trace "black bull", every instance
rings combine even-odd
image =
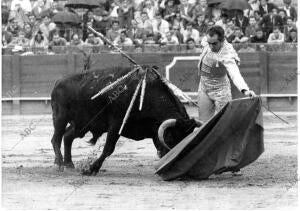
[[[51,95],[51,101],[54,129],[54,134],[51,140],[55,155],[55,163],[62,167],[64,166],[74,168],[71,155],[71,149],[72,143],[75,138],[82,138],[87,132],[91,132],[93,136],[89,142],[95,144],[97,140],[103,133],[107,132],[107,136],[103,151],[100,157],[91,165],[89,169],[83,172],[85,175],[97,174],[105,158],[111,155],[120,136],[118,133],[136,87],[141,77],[141,71],[139,71],[132,77],[128,79],[104,94],[93,100],[89,99],[95,94],[110,83],[129,72],[132,68],[117,67],[119,68],[108,68],[104,70],[97,70],[76,74],[57,81]],[[161,80],[155,72],[149,66],[144,66],[143,70],[147,70],[147,81],[142,111],[138,110],[139,102],[139,94],[135,102],[129,118],[124,127],[121,135],[129,139],[140,140],[147,138],[152,138],[156,148],[161,155],[165,154],[191,132],[199,125],[194,119],[190,119],[186,111],[184,106],[167,86]],[[64,138],[64,160],[60,150],[62,138]],[[159,136],[158,131],[164,131]],[[169,150],[163,143],[170,147]],[[67,123],[71,124],[67,127]]]

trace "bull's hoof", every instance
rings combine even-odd
[[[82,175],[87,176],[96,176],[97,174],[97,172],[90,169],[88,170],[82,170]]]
[[[56,171],[61,172],[65,171],[64,170],[64,166],[63,165],[59,165],[55,163],[55,167]]]
[[[72,161],[70,162],[64,162],[64,166],[67,168],[72,169],[76,168],[75,167]]]

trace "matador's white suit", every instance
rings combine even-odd
[[[204,122],[211,118],[214,114],[220,110],[226,103],[232,99],[231,91],[231,87],[229,79],[227,75],[228,74],[237,88],[241,91],[244,89],[249,90],[247,85],[240,73],[238,66],[240,60],[235,50],[232,45],[225,40],[219,52],[212,52],[208,44],[205,46],[200,56],[200,60],[198,66],[198,74],[201,76],[199,86],[198,93],[199,115],[200,120],[204,121]]]

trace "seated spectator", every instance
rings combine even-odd
[[[188,38],[193,38],[195,41],[197,45],[200,41],[200,38],[199,33],[195,28],[194,30],[192,23],[189,23],[186,25],[186,29],[181,32],[183,36],[183,41],[185,44]]]
[[[7,25],[8,23],[10,13],[10,9],[9,11],[8,6],[4,5],[1,5],[1,10],[2,24],[3,24]]]
[[[95,36],[94,33],[89,33],[87,38],[85,42],[87,44],[89,44],[93,46],[97,46],[104,45],[104,43],[101,39],[101,38]]]
[[[112,23],[111,29],[108,30],[106,34],[107,38],[111,41],[114,41],[120,34],[121,30],[119,26],[119,21],[115,20]]]
[[[250,42],[253,43],[265,43],[267,42],[267,38],[264,34],[262,29],[261,28],[257,28],[255,31],[255,35],[254,36],[250,38]]]
[[[186,19],[184,19],[182,18],[180,13],[178,11],[177,13],[176,11],[175,16],[173,20],[173,22],[171,22],[171,26],[172,25],[179,28],[183,30],[185,25],[186,25],[186,21],[187,23]]]
[[[255,36],[256,29],[258,28],[258,25],[256,21],[254,16],[250,16],[249,19],[249,26],[246,27],[245,32],[245,36],[249,38],[253,37],[254,36]]]
[[[195,42],[193,38],[189,38],[188,40],[187,38],[186,45],[187,45],[186,48],[187,46],[186,52],[189,53],[200,53],[202,51],[201,48],[197,48]]]
[[[24,48],[29,47],[30,41],[29,39],[25,38],[25,34],[24,31],[20,30],[18,33],[18,36],[13,38],[13,39],[9,44],[9,46],[22,46]]]
[[[115,39],[113,43],[114,43],[114,45],[124,46],[127,45],[133,45],[133,41],[127,36],[127,34],[126,30],[122,30],[120,33],[120,35]]]
[[[155,6],[153,1],[151,0],[146,0],[144,4],[144,6],[142,10],[144,12],[146,12],[149,19],[150,20],[152,21],[155,17],[156,15],[159,11],[157,7]]]
[[[166,34],[166,36],[162,38],[159,42],[159,43],[167,45],[178,45],[179,43],[179,42],[176,36],[172,35],[171,32],[168,31]]]
[[[33,3],[32,11],[36,18],[37,17],[39,20],[41,17],[42,11],[43,13],[46,9],[45,4],[43,0],[38,0],[36,1],[35,1],[34,5]]]
[[[250,4],[251,8],[251,10],[247,10],[248,16],[254,16],[254,11],[258,11],[259,12],[260,1],[258,0],[249,0],[248,3]]]
[[[163,16],[165,20],[171,23],[175,17],[175,15],[178,10],[178,6],[176,5],[174,0],[166,0],[166,4],[164,7],[161,3],[160,6],[163,7]]]
[[[178,13],[179,13],[181,18],[187,22],[191,22],[193,21],[192,16],[192,11],[194,7],[192,4],[190,4],[188,0],[180,0],[180,3],[178,7]]]
[[[18,35],[18,33],[21,29],[21,27],[20,27],[15,19],[11,19],[7,26],[7,31],[11,33],[13,37],[17,37]]]
[[[97,31],[101,33],[105,36],[106,36],[107,31],[110,24],[109,23],[109,17],[107,12],[106,11],[102,11],[103,9],[100,11],[102,12],[98,11],[97,15],[92,12],[93,11],[88,11],[87,16],[88,16],[87,25],[91,26],[93,28]],[[100,9],[102,8],[97,8]]]
[[[170,29],[169,31],[171,32],[172,36],[178,37],[177,38],[180,44],[184,43],[183,42],[183,36],[180,31],[181,31],[179,27],[177,26],[173,26],[175,25],[171,26],[170,24]]]
[[[260,14],[262,17],[267,14],[271,13],[271,11],[275,8],[277,7],[272,3],[268,3],[268,0],[260,0],[260,4],[259,9]]]
[[[50,9],[53,14],[53,16],[52,17],[59,12],[65,11],[64,10],[64,8],[59,5],[58,1],[53,1]]]
[[[10,6],[11,11],[17,10],[15,9],[19,7],[21,8],[21,9],[25,11],[25,13],[28,13],[32,11],[32,7],[30,1],[31,0],[12,0],[11,3],[11,8]]]
[[[28,15],[27,13],[28,19],[28,23],[31,25],[32,29],[37,28],[38,23],[34,14],[33,13],[29,13]]]
[[[152,23],[148,17],[148,14],[146,12],[142,12],[141,15],[141,21],[139,22],[137,27],[143,31],[143,36],[146,37],[149,33],[153,34],[153,28]]]
[[[297,20],[297,11],[295,7],[291,6],[291,0],[283,0],[284,5],[282,9],[285,11],[287,16],[292,17],[292,19],[295,23]]]
[[[285,10],[281,9],[281,11],[280,9],[278,13],[279,15],[282,19],[283,20],[283,24],[286,25],[287,19],[287,15]]]
[[[208,25],[205,20],[205,15],[203,14],[199,14],[201,15],[198,15],[196,19],[196,23],[192,26],[198,31],[199,31],[199,34],[200,38],[204,37],[206,34],[207,28],[208,30]]]
[[[280,30],[283,31],[283,21],[281,17],[277,13],[277,8],[273,8],[272,10],[273,11],[268,14],[264,15],[262,19],[258,24],[263,29],[264,33],[266,33],[267,36],[272,32],[275,26],[279,27]]]
[[[41,31],[38,31],[31,40],[30,42],[30,46],[32,50],[35,54],[42,54],[46,52],[48,48],[48,41],[46,37],[45,37]]]
[[[25,11],[21,8],[21,4],[19,3],[18,2],[15,6],[15,10],[11,11],[10,14],[10,19],[15,19],[20,27],[23,28],[25,23],[29,21],[28,17],[27,16]]]
[[[229,43],[243,43],[248,41],[248,37],[244,36],[243,31],[242,33],[241,28],[236,26],[234,29],[234,33],[227,38],[229,39],[227,39]]]
[[[55,30],[54,34],[53,32],[53,36],[52,40],[49,44],[49,46],[53,47],[54,46],[66,46],[67,44],[67,42],[65,38],[61,37],[60,36],[59,31]]]
[[[222,13],[221,8],[220,8],[216,6],[214,6],[213,8],[212,6],[211,13],[211,20],[215,22],[219,20],[220,20],[221,15]]]
[[[284,34],[280,32],[280,31],[279,27],[274,27],[273,31],[274,32],[270,34],[268,38],[268,41],[266,41],[270,44],[274,44],[277,43],[275,44],[283,43],[284,41]]]
[[[262,17],[260,13],[258,12],[260,11],[255,11],[253,12],[253,16],[254,16],[257,23],[259,23],[262,19]]]
[[[113,19],[117,20],[118,18],[118,13],[119,7],[120,7],[118,2],[117,1],[113,1],[110,6],[109,12],[109,16],[112,20]]]
[[[169,32],[169,24],[166,20],[162,19],[162,15],[158,12],[157,11],[155,18],[152,23],[153,27],[153,30],[154,36],[158,38],[157,40],[161,37],[165,37],[167,32]]]
[[[137,27],[138,25],[137,21],[133,19],[131,22],[131,26],[128,30],[127,32],[128,36],[133,42],[136,45],[141,45],[143,42],[143,30],[142,30]]]
[[[42,20],[42,22],[39,27],[39,29],[47,39],[48,40],[52,40],[52,37],[49,36],[50,31],[54,30],[56,28],[56,24],[51,20],[49,15],[45,15]]]
[[[205,17],[208,13],[207,4],[206,0],[197,0],[194,5],[193,7],[190,15],[192,19],[192,22],[196,22],[196,18],[201,15]]]
[[[290,34],[290,32],[291,30],[296,28],[296,26],[292,19],[292,17],[287,17],[287,23],[284,27],[284,32],[285,38],[288,38]]]
[[[6,30],[7,27],[3,24],[2,25],[2,46],[5,47],[12,41],[13,37],[12,33]]]
[[[226,32],[224,33],[226,38],[228,39],[228,38],[234,34],[235,25],[234,24],[232,20],[229,20],[227,23],[224,31]]]
[[[292,28],[294,29],[290,30],[290,32],[287,38],[286,37],[286,42],[291,43],[297,43],[297,29],[296,28]]]
[[[154,34],[152,33],[148,33],[146,36],[146,37],[143,43],[147,45],[157,44],[156,43],[156,41],[154,39]]]
[[[133,20],[133,5],[131,1],[129,0],[123,0],[123,3],[122,1],[118,10],[118,14],[121,28],[129,28],[129,27],[131,23],[132,18]]]
[[[245,34],[245,30],[246,28],[249,24],[249,20],[246,16],[245,18],[243,11],[239,10],[238,9],[236,15],[233,20],[233,21],[235,25],[236,26],[237,26],[241,29],[244,34]]]
[[[78,33],[73,33],[75,34],[72,34],[70,42],[70,46],[80,46],[84,44],[83,40],[81,39]]]
[[[224,14],[222,14],[220,18],[222,18],[214,23],[216,24],[214,25],[218,25],[221,26],[225,31],[228,20],[228,16],[225,12]]]
[[[25,23],[24,28],[25,38],[29,39],[30,40],[31,40],[33,35],[33,31],[31,25],[29,23]]]

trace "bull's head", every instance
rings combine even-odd
[[[203,124],[201,121],[194,119],[189,119],[185,120],[179,119],[178,120],[174,119],[168,119],[163,122],[160,126],[158,130],[158,137],[160,142],[163,146],[169,150],[179,143],[181,141],[194,130],[195,127],[199,127]]]

